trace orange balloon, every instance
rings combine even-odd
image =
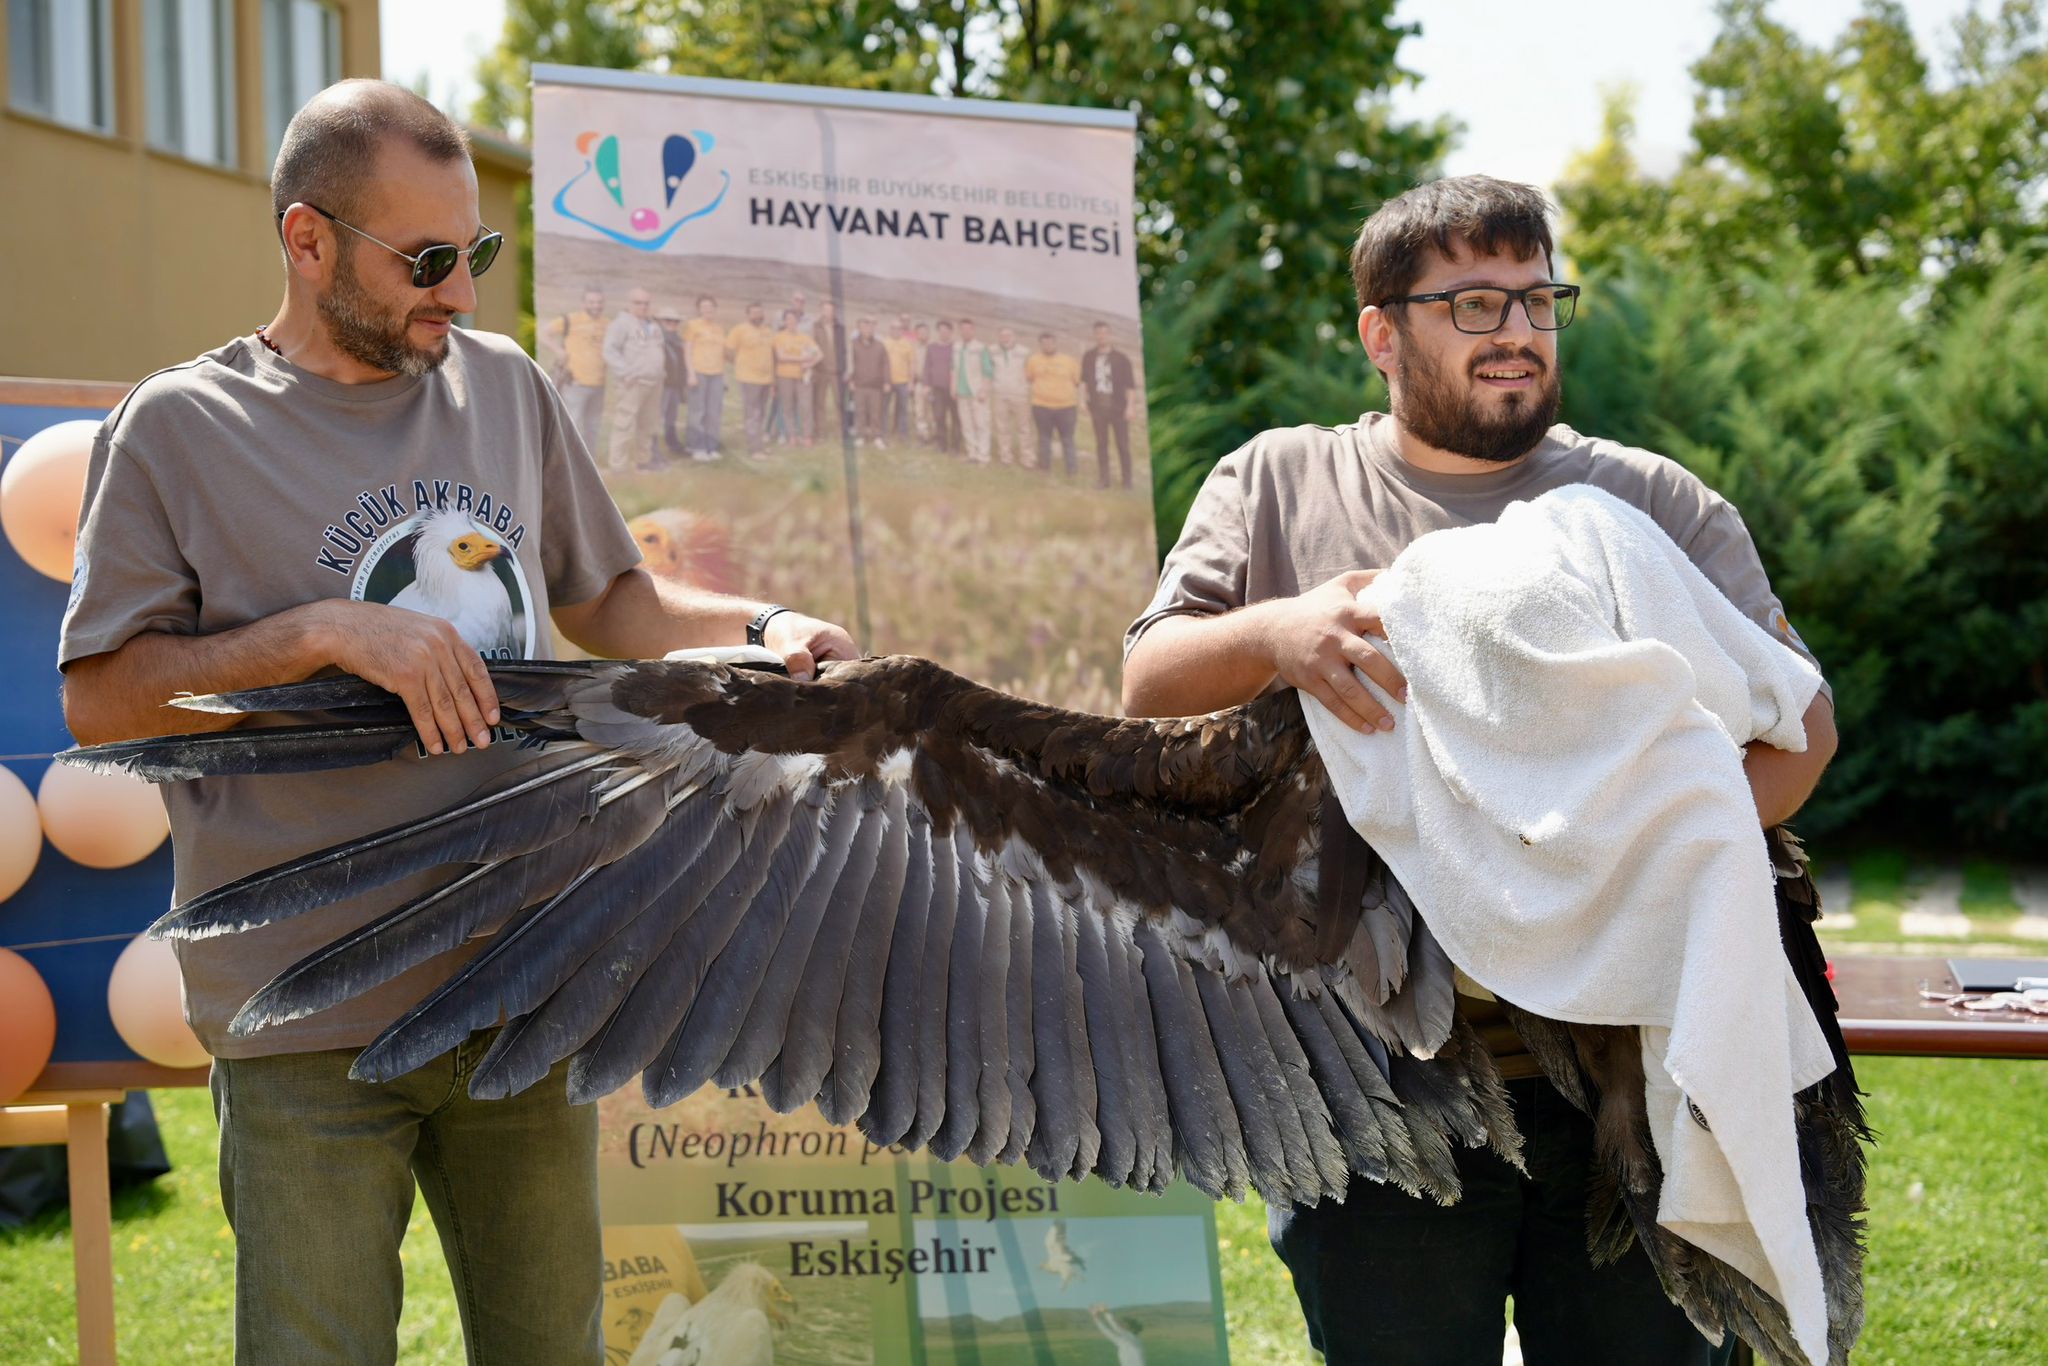
[[[0,469],[0,530],[30,567],[56,580],[71,581],[77,530],[94,438],[101,423],[96,418],[55,423],[24,442]]]
[[[44,1070],[53,1051],[57,1025],[54,1002],[49,989],[33,965],[13,951],[0,949],[0,1104],[10,1101],[22,1094]]]
[[[152,854],[169,832],[168,816],[161,796],[151,784],[126,774],[94,772],[53,762],[43,776],[37,798],[42,830],[57,849],[73,861],[92,868],[116,868],[136,863]]]
[[[22,780],[9,769],[0,766],[0,902],[11,897],[25,884],[37,865],[43,841],[42,829],[35,800]]]
[[[140,935],[119,955],[108,981],[108,1010],[117,1032],[133,1051],[149,1061],[168,1067],[189,1068],[205,1065],[210,1057],[184,1020],[180,971],[171,944]]]

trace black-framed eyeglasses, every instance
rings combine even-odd
[[[429,246],[416,254],[408,254],[343,220],[316,205],[304,203],[307,208],[407,261],[412,267],[411,282],[416,289],[432,288],[445,280],[463,257],[468,256],[470,276],[479,277],[488,270],[503,244],[503,234],[496,232],[487,232],[468,248],[443,243]],[[281,212],[277,215],[280,225],[286,214]]]
[[[1532,329],[1555,332],[1571,325],[1582,287],[1567,284],[1547,283],[1520,289],[1480,286],[1404,296],[1382,300],[1381,305],[1446,302],[1454,327],[1461,332],[1482,335],[1495,332],[1507,323],[1510,309],[1520,300]]]

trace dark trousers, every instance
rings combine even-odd
[[[1594,1268],[1586,1248],[1586,1195],[1593,1162],[1591,1122],[1542,1079],[1508,1083],[1530,1173],[1525,1178],[1488,1150],[1456,1149],[1463,1198],[1448,1207],[1355,1177],[1344,1203],[1269,1210],[1269,1234],[1293,1277],[1312,1343],[1333,1366],[1497,1366],[1503,1354],[1505,1299],[1514,1299],[1514,1318],[1526,1366],[1709,1366],[1715,1351],[1664,1294],[1640,1246],[1606,1267]]]
[[[1066,474],[1072,477],[1076,472],[1075,440],[1077,425],[1077,409],[1073,407],[1057,408],[1033,405],[1031,410],[1037,438],[1037,456],[1040,469],[1049,474],[1052,468],[1051,459],[1052,442],[1056,435],[1064,451]]]
[[[958,454],[963,450],[961,427],[956,396],[934,386],[930,395],[932,422],[931,442],[938,450]]]
[[[1121,485],[1128,490],[1132,485],[1132,466],[1129,427],[1124,405],[1118,402],[1099,407],[1092,403],[1089,409],[1099,470],[1099,486],[1108,487],[1110,480],[1108,438],[1113,434],[1121,466]]]
[[[664,388],[662,403],[662,415],[664,443],[672,454],[682,449],[677,429],[677,420],[684,403],[684,389],[671,385]]]

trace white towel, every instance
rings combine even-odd
[[[1507,508],[1496,523],[1436,532],[1413,542],[1360,597],[1378,610],[1411,695],[1391,734],[1360,735],[1304,694],[1311,730],[1349,819],[1397,875],[1457,968],[1491,992],[1535,1013],[1564,1021],[1641,1026],[1651,1133],[1665,1173],[1658,1222],[1734,1267],[1784,1304],[1798,1341],[1817,1366],[1827,1360],[1826,1300],[1806,1214],[1793,1124],[1792,1095],[1832,1071],[1831,1055],[1779,947],[1771,864],[1741,763],[1741,745],[1755,739],[1795,752],[1806,747],[1801,717],[1820,686],[1817,671],[1742,615],[1645,514],[1590,486],[1570,486]]]

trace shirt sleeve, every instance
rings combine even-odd
[[[1208,475],[1188,515],[1179,539],[1166,558],[1154,600],[1125,633],[1126,658],[1147,630],[1166,617],[1181,615],[1218,615],[1245,605],[1250,541],[1240,457],[1236,453],[1223,459]]]
[[[95,439],[83,503],[70,599],[62,622],[58,654],[60,669],[79,659],[115,650],[137,635],[151,631],[187,635],[198,632],[200,601],[198,577],[180,548],[173,523],[147,467],[103,427]]]
[[[541,386],[546,412],[543,463],[543,566],[551,607],[571,606],[597,598],[616,576],[641,561],[640,549],[604,485],[592,459],[551,386]]]
[[[1702,524],[1683,547],[1688,557],[1743,614],[1765,629],[1772,636],[1819,668],[1821,664],[1796,630],[1771,587],[1752,538],[1738,510],[1730,503],[1717,499]],[[1823,678],[1822,689],[1832,704],[1833,694]]]

